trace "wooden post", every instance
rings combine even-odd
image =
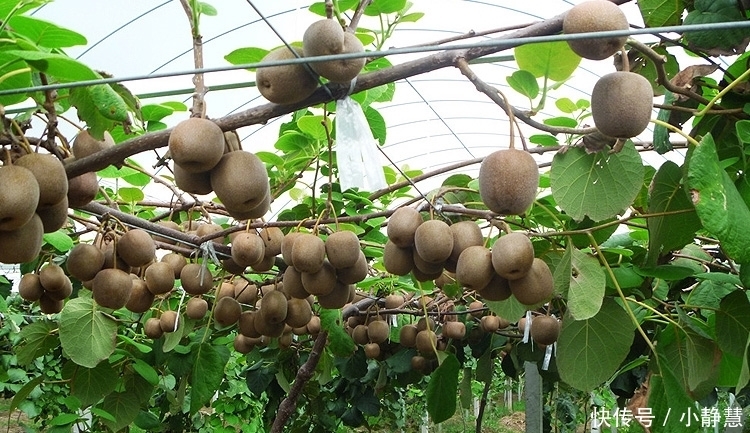
[[[526,361],[524,364],[525,376],[525,433],[542,433],[543,429],[542,379],[538,371],[536,363]]]

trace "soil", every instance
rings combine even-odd
[[[19,433],[26,433],[34,430],[28,428],[32,423],[23,411],[17,410],[12,414],[9,421],[9,414],[7,409],[10,405],[10,400],[0,399],[0,407],[4,409],[0,411],[0,432]]]

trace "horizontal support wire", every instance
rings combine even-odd
[[[659,27],[598,32],[527,37],[521,38],[495,39],[463,44],[453,44],[437,46],[425,46],[394,48],[386,50],[362,52],[289,59],[281,61],[263,62],[192,69],[191,70],[140,75],[125,77],[115,77],[21,88],[0,90],[0,96],[18,94],[29,92],[76,88],[96,85],[165,78],[203,73],[211,73],[245,69],[286,65],[311,63],[359,58],[379,58],[397,55],[453,50],[491,47],[496,48],[510,48],[520,45],[547,42],[643,35],[649,35],[665,33],[683,33],[695,31],[722,30],[750,28],[750,20],[743,21]]]

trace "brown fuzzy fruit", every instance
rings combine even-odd
[[[495,274],[488,284],[484,287],[476,292],[483,299],[489,301],[500,301],[508,299],[512,293],[510,289],[509,281],[499,275]]]
[[[449,260],[457,262],[461,253],[464,250],[470,246],[480,246],[484,244],[484,239],[479,225],[473,221],[461,221],[449,226],[454,239],[452,251]]]
[[[38,183],[40,193],[37,208],[42,209],[48,208],[57,204],[67,197],[68,187],[68,181],[64,166],[58,158],[50,154],[31,153],[23,156],[16,160],[14,165],[27,168],[32,172]]]
[[[414,238],[417,228],[423,223],[423,219],[416,209],[409,207],[401,207],[394,212],[389,218],[387,226],[387,235],[390,241],[401,248],[408,248],[414,245]]]
[[[355,289],[355,285],[347,285],[340,282],[337,282],[330,294],[317,296],[318,302],[321,307],[329,309],[335,309],[342,308],[346,303],[350,301],[353,296]]]
[[[44,289],[40,282],[38,274],[28,273],[23,275],[19,282],[18,291],[20,296],[25,300],[31,302],[38,301],[44,292]]]
[[[310,320],[312,316],[312,310],[309,302],[305,299],[292,298],[287,301],[287,314],[285,319],[285,323],[293,328],[298,328],[306,325]]]
[[[281,245],[284,238],[284,233],[280,228],[276,227],[266,227],[261,230],[259,234],[264,243],[265,251],[265,256],[278,256],[281,252]]]
[[[251,266],[260,262],[265,256],[265,246],[262,239],[255,232],[243,232],[238,234],[232,239],[231,248],[231,255],[234,262],[243,267]]]
[[[399,340],[400,344],[404,347],[415,347],[416,343],[416,338],[418,331],[416,326],[412,324],[408,324],[401,327],[399,334]]]
[[[458,340],[463,339],[466,334],[466,327],[464,323],[459,321],[449,321],[444,324],[442,330],[442,335],[448,338],[454,339]]]
[[[206,315],[208,308],[208,304],[206,300],[202,298],[191,297],[186,306],[185,313],[187,317],[193,320],[198,320],[202,319]]]
[[[483,202],[490,210],[499,214],[510,215],[521,215],[529,208],[535,199],[539,182],[539,172],[537,164],[531,154],[523,150],[513,149],[503,149],[489,154],[483,161],[480,167],[478,178],[480,196]]]
[[[215,167],[224,153],[225,146],[223,130],[212,121],[197,117],[193,117],[182,121],[173,128],[168,139],[168,144],[171,156],[175,163],[187,172],[192,173],[207,172]]]
[[[256,82],[258,90],[268,101],[278,104],[292,104],[302,101],[312,94],[318,86],[318,82],[315,76],[308,71],[303,64],[288,64],[276,66],[259,67],[256,72]],[[262,59],[260,63],[287,60],[305,56],[301,48],[293,47],[294,53],[287,46],[282,46],[271,51]]]
[[[116,245],[116,249],[117,255],[131,267],[138,267],[146,265],[154,259],[155,255],[156,246],[153,239],[145,230],[139,229],[131,229],[121,236]]]
[[[43,231],[43,225],[40,217],[34,213],[30,221],[24,225],[16,229],[8,231],[0,231],[0,263],[15,264],[29,262],[38,256],[41,251]]]
[[[351,335],[352,339],[356,344],[363,345],[369,343],[369,338],[367,335],[367,325],[359,324],[354,327],[351,331]]]
[[[383,320],[375,320],[377,321],[370,322],[367,326],[367,334],[370,341],[374,343],[382,343],[389,339],[390,333],[390,328],[387,322]]]
[[[429,220],[419,225],[415,232],[414,241],[414,247],[416,251],[422,259],[430,263],[440,263],[449,258],[453,249],[453,235],[448,225],[444,222],[440,220]]]
[[[161,337],[164,332],[161,327],[160,323],[160,319],[152,317],[147,319],[144,325],[144,334],[149,338],[153,339],[157,339]]]
[[[317,272],[301,272],[301,282],[306,292],[311,295],[322,296],[330,294],[337,283],[337,277],[335,268],[326,260]]]
[[[5,165],[0,168],[0,203],[0,231],[7,231],[17,230],[29,223],[36,210],[40,195],[40,187],[33,172],[25,167],[12,165]]]
[[[182,284],[182,288],[188,293],[192,295],[203,295],[212,289],[213,285],[213,277],[211,273],[208,269],[202,269],[202,264],[195,263],[191,263],[184,266],[180,274],[180,279]]]
[[[256,329],[255,325],[255,321],[258,320],[258,313],[254,311],[244,311],[240,316],[238,324],[239,333],[247,337],[254,338],[259,338],[262,334]]]
[[[340,282],[346,284],[355,284],[362,281],[368,276],[369,268],[366,257],[362,251],[358,251],[356,260],[354,265],[350,267],[337,269],[337,277]]]
[[[472,313],[470,313],[473,317],[477,318],[481,318],[485,313],[485,306],[483,302],[478,300],[475,300],[470,303],[467,308]]]
[[[187,264],[187,259],[183,256],[179,254],[175,253],[168,253],[161,257],[160,261],[166,263],[170,265],[173,271],[175,279],[179,278],[183,267]]]
[[[58,313],[62,311],[64,305],[64,301],[60,299],[55,299],[50,296],[48,292],[42,294],[39,300],[39,306],[42,313],[47,314],[54,314]]]
[[[39,279],[42,286],[46,291],[55,292],[63,289],[65,285],[70,281],[61,267],[57,264],[51,263],[42,268],[39,273]]]
[[[302,274],[293,267],[289,266],[284,272],[283,279],[283,283],[285,291],[291,298],[304,299],[310,295],[305,289],[302,280]]]
[[[399,308],[405,303],[405,299],[403,295],[397,294],[390,294],[385,297],[384,301],[384,305],[386,309],[394,309]]]
[[[359,257],[360,249],[359,237],[351,231],[338,231],[329,235],[325,241],[325,247],[326,255],[329,261],[335,268],[340,269],[354,266]]]
[[[552,296],[554,289],[554,283],[552,273],[547,264],[539,258],[535,258],[531,267],[527,275],[520,279],[510,281],[510,287],[513,294],[519,302],[527,306],[533,306],[541,303],[547,300]]]
[[[531,267],[534,259],[534,250],[533,245],[529,237],[522,233],[518,232],[513,232],[499,238],[492,247],[492,266],[497,274],[509,280],[518,279],[526,275]]]
[[[288,302],[285,295],[281,291],[273,290],[272,291],[265,293],[262,299],[260,311],[260,315],[264,321],[270,324],[278,324],[284,322],[288,314]]]
[[[256,304],[258,293],[258,289],[256,285],[249,282],[244,279],[240,278],[234,285],[234,298],[238,300],[241,304],[252,305]]]
[[[125,306],[131,294],[133,283],[130,274],[121,270],[112,268],[108,268],[100,270],[93,280],[92,286],[93,298],[96,303],[105,308],[118,309]]]
[[[533,318],[530,333],[533,340],[537,343],[545,345],[551,344],[557,341],[560,331],[560,323],[556,318],[549,316],[537,316]]]
[[[412,271],[414,267],[413,251],[411,247],[401,248],[389,239],[385,244],[383,260],[383,264],[387,272],[396,275],[405,275]]]
[[[303,37],[304,56],[307,57],[329,55],[338,54],[342,52],[344,47],[344,31],[340,24],[336,20],[330,19],[322,19],[311,24],[306,30]]]
[[[323,266],[325,259],[325,244],[322,239],[310,233],[302,233],[294,242],[291,253],[291,258],[293,265],[298,271],[306,273],[314,273],[319,271]]]
[[[225,154],[211,172],[211,184],[218,197],[227,208],[239,211],[248,211],[264,204],[269,191],[269,180],[265,166],[261,160],[253,153],[245,151],[236,151]]]
[[[247,337],[239,333],[234,337],[233,344],[233,348],[238,352],[242,354],[247,354],[251,352],[259,342],[259,341],[253,338]]]
[[[224,327],[233,325],[238,321],[242,312],[241,306],[233,297],[223,297],[218,300],[214,308],[214,312],[213,312],[215,320],[220,326]]]
[[[470,290],[480,290],[487,286],[495,274],[492,264],[492,254],[490,250],[483,246],[474,245],[467,248],[462,252],[457,263],[456,272],[456,278],[459,283]]]
[[[649,80],[637,73],[625,71],[619,71],[601,76],[594,86],[591,96],[591,111],[595,125],[602,134],[612,137],[621,138],[629,138],[637,136],[645,130],[651,118],[653,103],[653,90]]]
[[[480,319],[480,328],[485,332],[489,333],[493,333],[500,329],[500,317],[492,315],[488,315],[484,316]]]
[[[357,77],[362,70],[366,62],[366,58],[360,57],[311,63],[311,68],[320,75],[336,83],[346,83]],[[344,38],[342,51],[338,54],[345,54],[360,53],[364,52],[364,47],[360,40],[352,33],[344,32]]]
[[[69,274],[73,277],[81,281],[87,281],[93,279],[102,268],[105,260],[104,253],[94,245],[79,243],[70,250],[66,263],[66,267]]]
[[[178,188],[188,193],[200,195],[212,194],[213,190],[211,183],[211,172],[209,171],[195,173],[189,172],[181,166],[175,163],[173,170],[175,183]]]
[[[578,4],[568,11],[563,22],[563,34],[570,34],[622,30],[626,30],[630,27],[628,21],[622,10],[612,2],[604,0],[589,0]],[[568,44],[573,51],[580,56],[592,60],[602,60],[611,56],[621,49],[627,40],[627,36],[617,37],[568,40]]]
[[[155,296],[148,289],[145,282],[141,279],[132,277],[132,287],[130,296],[125,306],[130,311],[134,313],[143,313],[149,310],[153,303]]]
[[[59,202],[51,206],[41,209],[37,209],[37,214],[42,221],[44,233],[52,233],[62,228],[66,225],[68,218],[68,211],[69,205],[67,195]]]
[[[181,325],[181,321],[179,315],[176,311],[171,310],[167,310],[162,313],[159,319],[160,328],[162,332],[169,333],[177,331]]]
[[[175,280],[173,267],[169,263],[161,261],[151,264],[145,271],[144,276],[145,282],[149,291],[155,295],[165,294],[173,289]]]
[[[304,233],[301,232],[291,232],[286,234],[282,240],[281,247],[281,253],[283,261],[289,266],[293,266],[292,256],[292,252],[294,244],[299,237]]]
[[[91,155],[102,150],[116,146],[114,140],[109,132],[105,131],[103,135],[103,139],[101,140],[96,139],[91,136],[88,130],[83,130],[76,136],[71,145],[72,152],[76,159],[80,159]]]
[[[369,359],[375,359],[379,357],[381,353],[381,349],[379,344],[372,342],[373,343],[368,343],[364,345],[364,350],[365,356]]]
[[[68,191],[67,195],[70,208],[71,207],[80,207],[86,205],[96,198],[99,188],[97,176],[95,172],[87,172],[78,176],[68,179]]]
[[[424,330],[418,332],[416,336],[415,345],[417,349],[421,354],[426,355],[434,355],[437,345],[437,337],[434,331],[430,330]]]

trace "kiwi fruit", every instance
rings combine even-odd
[[[519,319],[517,323],[518,331],[523,334],[526,330],[527,320],[525,316]]]
[[[463,251],[470,246],[480,246],[484,244],[484,239],[479,225],[473,221],[461,221],[450,225],[450,229],[453,236],[453,248],[448,259],[456,263],[457,263],[460,255]]]
[[[49,295],[49,292],[44,292],[41,296],[39,300],[39,305],[40,309],[43,314],[53,314],[60,313],[64,306],[64,301],[60,299],[55,299]]]
[[[305,273],[315,273],[322,269],[325,259],[325,245],[322,239],[310,233],[302,233],[294,242],[291,253],[291,258],[293,266],[299,271]]]
[[[287,312],[285,320],[286,324],[294,328],[298,328],[306,325],[312,316],[312,309],[310,303],[305,299],[292,298],[287,301]]]
[[[161,327],[160,320],[161,319],[152,317],[148,318],[144,324],[144,334],[149,338],[153,339],[157,339],[161,337],[164,332]]]
[[[384,299],[384,307],[387,309],[394,309],[399,308],[404,305],[405,299],[403,295],[397,294],[388,294]]]
[[[266,256],[276,256],[281,254],[281,245],[284,238],[284,232],[278,227],[265,227],[260,231],[259,235],[264,244],[264,251]]]
[[[130,296],[124,307],[134,313],[143,313],[149,310],[153,303],[155,296],[148,288],[145,282],[139,278],[132,278],[133,274],[131,274],[132,282],[132,287]]]
[[[480,320],[480,328],[485,332],[489,333],[493,333],[500,329],[500,319],[498,316],[490,315],[485,315]]]
[[[206,300],[202,298],[196,297],[191,297],[186,304],[185,315],[190,319],[195,320],[199,320],[205,317],[208,309],[208,304]]]
[[[450,321],[443,324],[442,330],[442,335],[448,338],[456,340],[460,340],[464,338],[466,334],[466,326],[463,322],[457,321]]]
[[[100,249],[93,245],[89,244],[79,243],[70,250],[66,263],[66,269],[71,276],[81,281],[87,281],[93,279],[97,273],[102,269],[105,259],[104,254]]]
[[[346,303],[350,301],[354,294],[355,289],[355,285],[347,285],[340,282],[337,282],[334,286],[333,290],[327,295],[318,295],[317,297],[319,305],[324,308],[331,309],[338,309],[343,307]]]
[[[412,258],[414,265],[413,271],[419,271],[424,274],[437,275],[431,279],[437,278],[437,276],[441,274],[444,269],[444,261],[434,263],[426,261],[420,256],[415,247],[412,251],[413,256]]]
[[[547,264],[539,258],[535,258],[527,275],[520,279],[514,280],[510,280],[510,286],[512,293],[519,302],[527,306],[532,306],[537,305],[547,300],[552,296],[554,289],[554,283],[552,273]]]
[[[183,267],[187,264],[187,259],[183,256],[179,254],[175,253],[168,253],[161,257],[161,262],[169,264],[174,274],[175,279],[179,278]]]
[[[108,131],[104,132],[102,141],[91,136],[90,132],[87,130],[83,130],[77,134],[71,145],[71,149],[73,154],[76,159],[84,158],[105,149],[107,149],[115,146],[114,139]]]
[[[176,232],[181,232],[181,226],[174,221],[170,220],[159,220],[156,224],[169,230],[178,231]],[[154,241],[158,241],[164,243],[172,245],[176,245],[177,241],[173,240],[173,239],[158,235],[154,234],[153,237]]]
[[[242,304],[250,305],[254,305],[258,298],[258,289],[256,285],[247,281],[241,277],[234,285],[234,298],[238,300]]]
[[[58,264],[51,263],[43,267],[39,272],[39,277],[40,283],[45,290],[51,292],[55,292],[63,289],[66,284],[70,282],[64,271]]]
[[[495,274],[492,264],[492,252],[487,248],[480,245],[474,245],[465,249],[461,254],[458,261],[456,269],[456,278],[459,283],[469,290],[480,290],[488,285]]]
[[[417,333],[415,340],[415,346],[418,351],[423,355],[434,356],[437,345],[437,336],[435,332],[429,329],[425,329]]]
[[[22,166],[10,165],[0,167],[0,202],[0,231],[7,231],[17,230],[29,223],[35,213],[40,196],[40,187],[32,171]]]
[[[80,207],[86,205],[96,198],[99,188],[97,176],[95,172],[86,172],[68,180],[68,191],[67,193],[68,203],[70,207]]]
[[[241,305],[232,297],[226,296],[219,299],[215,305],[213,314],[216,322],[223,327],[229,326],[235,324],[239,319],[242,312]]]
[[[139,229],[130,229],[120,237],[116,245],[116,249],[117,255],[131,267],[138,267],[143,266],[154,260],[155,256],[156,246],[152,237],[145,230]]]
[[[213,242],[218,245],[224,245],[224,238],[221,236],[214,236],[218,233],[221,232],[225,229],[220,225],[212,223],[207,223],[199,226],[196,230],[195,235],[201,238],[206,237],[211,237]]]
[[[519,279],[526,275],[531,267],[534,259],[534,250],[533,245],[529,237],[522,233],[518,232],[513,232],[499,237],[492,247],[492,266],[497,274],[509,280]]]
[[[342,268],[336,270],[338,280],[345,284],[355,284],[362,281],[368,276],[369,268],[366,257],[361,250],[357,252],[357,259],[352,267]]]
[[[414,239],[417,228],[423,223],[423,219],[416,209],[409,207],[400,207],[389,218],[386,228],[387,236],[390,241],[401,248],[407,248],[414,245]]]
[[[374,342],[370,343],[368,343],[364,345],[364,350],[365,356],[369,359],[377,359],[381,354],[381,349],[379,344]]]
[[[213,285],[213,277],[211,273],[208,269],[202,269],[204,265],[197,263],[189,263],[183,267],[180,274],[180,278],[183,290],[189,294],[194,295],[203,295],[212,289]]]
[[[97,273],[93,280],[92,287],[93,299],[99,305],[106,308],[117,309],[124,307],[128,301],[132,291],[133,281],[129,273],[115,268],[103,269]]]
[[[436,328],[436,324],[434,320],[430,317],[421,317],[417,322],[416,326],[418,331],[421,331],[429,329],[429,330],[433,330]],[[421,305],[420,308],[422,308]]]
[[[59,203],[43,209],[37,209],[37,214],[42,221],[44,233],[52,233],[64,227],[68,220],[68,200],[66,196]]]
[[[223,155],[217,165],[211,171],[211,184],[219,200],[226,206],[227,210],[234,209],[239,211],[253,209],[263,204],[269,191],[269,180],[265,165],[255,154],[245,151],[234,151]]]
[[[219,287],[215,298],[217,301],[222,298],[226,296],[234,298],[234,284],[227,281],[222,281]]]
[[[473,317],[477,318],[481,318],[484,314],[486,310],[485,306],[483,302],[478,300],[474,300],[467,307]]]
[[[14,165],[27,168],[31,171],[36,179],[39,186],[39,199],[37,209],[45,209],[54,206],[67,197],[68,187],[68,181],[64,166],[58,158],[50,154],[31,153],[22,156],[15,161]]]
[[[321,329],[321,321],[319,316],[312,316],[310,320],[306,326],[307,330],[307,334],[311,335],[312,336],[317,336]]]
[[[352,58],[312,63],[310,64],[314,71],[332,82],[341,83],[347,83],[359,75],[366,63],[366,58],[360,57],[358,58]],[[364,47],[360,40],[352,33],[348,32],[344,32],[343,50],[339,54],[345,54],[360,53],[364,52]]]
[[[364,48],[354,34],[345,31],[336,20],[324,19],[312,23],[306,30],[303,36],[303,52],[305,57],[363,52]],[[364,66],[366,59],[362,58],[337,60],[310,63],[310,67],[320,75],[334,82],[347,82],[356,77]]]
[[[288,314],[288,302],[286,296],[281,292],[277,290],[273,290],[264,294],[261,305],[260,314],[264,321],[270,324],[278,324],[284,322]]]
[[[195,173],[189,172],[177,164],[175,164],[173,170],[174,179],[176,186],[187,193],[199,195],[204,195],[212,193],[213,189],[211,183],[211,172],[207,171]]]
[[[377,320],[370,322],[367,326],[367,335],[371,343],[382,343],[389,339],[390,333],[390,328],[387,322],[383,320]]]
[[[240,316],[238,323],[238,329],[240,334],[252,338],[259,338],[262,334],[256,329],[255,325],[255,321],[258,320],[258,313],[254,311],[244,311]]]
[[[256,84],[259,91],[268,101],[281,105],[292,104],[302,101],[311,95],[318,86],[317,77],[302,64],[288,64],[275,66],[259,67],[256,71]],[[288,60],[304,56],[303,50],[293,46],[291,51],[286,45],[270,51],[267,55],[262,58],[261,63]]]
[[[265,319],[261,308],[254,320],[254,325],[257,331],[264,336],[275,338],[281,336],[284,332],[287,326],[284,321],[276,323],[270,323]]]
[[[344,230],[332,233],[325,241],[325,247],[326,255],[330,263],[337,269],[346,268],[354,266],[359,257],[360,247],[359,238],[353,232]]]
[[[238,264],[230,257],[229,258],[221,260],[221,266],[228,274],[235,275],[243,275],[246,270],[246,266],[242,266]]]
[[[62,287],[57,290],[53,291],[45,290],[45,294],[51,298],[55,300],[61,301],[66,299],[71,296],[73,289],[72,284],[70,280],[67,276],[63,279],[63,283]]]
[[[404,347],[415,347],[416,343],[416,336],[419,331],[418,331],[416,326],[412,324],[409,324],[402,326],[399,332],[399,343]]]
[[[546,316],[538,316],[534,317],[532,323],[531,322],[530,334],[533,340],[537,343],[545,345],[552,344],[557,341],[560,331],[560,323],[556,318],[544,315]]]
[[[320,269],[316,272],[301,272],[301,281],[305,291],[309,294],[318,296],[327,295],[331,293],[338,281],[335,269],[326,259]]]
[[[303,299],[307,298],[310,294],[306,290],[302,281],[302,274],[293,267],[290,266],[285,269],[283,276],[283,282],[286,293],[292,298]]]
[[[508,299],[512,293],[510,289],[509,280],[506,279],[495,273],[489,283],[485,287],[475,292],[483,299],[489,301],[500,301]]]
[[[537,164],[531,154],[523,150],[511,149],[499,150],[489,154],[481,163],[478,178],[480,197],[489,210],[499,214],[508,215],[521,215],[530,207],[536,197],[539,180],[539,172]]]
[[[367,334],[367,329],[368,329],[367,325],[362,324],[358,324],[351,329],[350,335],[355,343],[359,345],[363,345],[369,343],[369,338]]]
[[[233,338],[233,347],[236,352],[243,354],[248,354],[253,350],[256,345],[256,340],[252,338],[244,336],[240,332]]]
[[[242,232],[234,236],[231,243],[231,256],[234,262],[241,266],[247,267],[258,263],[265,258],[265,246],[263,241],[260,236],[253,232]]]
[[[653,103],[653,89],[648,79],[636,73],[627,71],[618,71],[601,76],[594,86],[591,96],[591,111],[594,123],[599,132],[610,137],[623,138],[629,138],[637,136],[645,130],[651,118]]]
[[[33,302],[39,300],[43,293],[44,289],[40,282],[39,275],[32,273],[27,273],[22,276],[19,282],[18,291],[19,295],[26,301]]]
[[[440,220],[429,220],[419,225],[415,232],[414,239],[414,248],[421,258],[427,262],[432,263],[441,263],[448,259],[453,249],[453,235],[448,224]]]
[[[252,270],[256,272],[266,272],[271,270],[276,264],[276,260],[275,256],[266,256],[259,262],[251,266]]]
[[[400,247],[389,239],[385,244],[383,256],[383,266],[388,273],[401,276],[406,275],[414,269],[414,256],[415,254],[412,247]]]
[[[173,310],[165,310],[159,318],[159,322],[160,328],[164,333],[169,333],[177,331],[181,325],[180,321],[179,313]]]
[[[292,252],[293,246],[296,241],[303,233],[301,232],[291,232],[286,234],[282,240],[281,247],[281,253],[283,261],[289,266],[293,266],[292,256]]]
[[[251,207],[250,205],[240,207],[224,206],[228,214],[238,221],[250,220],[263,217],[269,210],[271,201],[270,188],[270,183],[266,187],[265,195],[260,198],[258,204]]]
[[[168,143],[170,154],[176,165],[178,165],[188,173],[200,173],[212,170],[223,156],[225,147],[223,130],[212,121],[203,118],[191,117],[177,124],[170,133]]]
[[[622,10],[612,2],[605,0],[589,0],[578,4],[568,11],[563,21],[563,34],[570,34],[609,31],[626,30],[630,27],[628,21]],[[611,56],[621,49],[627,40],[627,36],[618,36],[618,37],[583,39],[576,39],[567,41],[571,49],[581,57],[592,60],[602,60]]]

